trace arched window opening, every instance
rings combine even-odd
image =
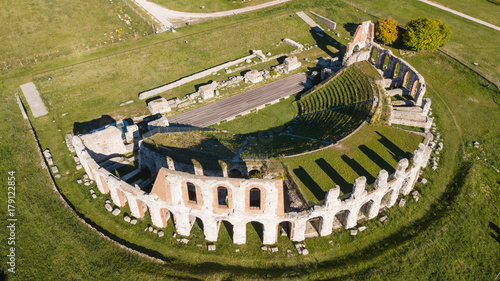
[[[196,189],[195,185],[192,183],[188,182],[187,185],[188,197],[189,201],[197,202]]]
[[[217,188],[218,200],[218,205],[221,206],[228,206],[228,192],[227,188],[223,187],[224,186],[220,186]]]
[[[261,193],[260,189],[256,188],[252,188],[250,191],[250,208],[256,208],[260,209],[261,207]]]

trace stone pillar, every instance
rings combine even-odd
[[[297,242],[305,240],[305,235],[307,218],[301,218],[301,219],[296,221],[293,225],[294,227],[293,231],[293,235],[292,240],[295,242]]]
[[[388,185],[388,183],[387,183],[389,175],[387,171],[385,170],[381,170],[378,174],[376,178],[374,186],[375,190],[383,190],[387,189]]]
[[[192,160],[193,166],[195,175],[203,176],[203,168],[202,166],[197,160],[193,159]]]
[[[340,196],[340,187],[341,186],[337,185],[336,186],[328,191],[325,197],[325,205],[327,209],[333,209],[334,207],[340,203],[339,194]]]
[[[189,214],[185,214],[183,213],[181,214],[175,214],[174,213],[176,221],[175,219],[176,230],[178,234],[185,236],[189,236],[191,231],[192,225],[190,222]]]
[[[354,180],[353,190],[351,196],[351,198],[355,199],[361,197],[363,197],[366,193],[366,177],[363,176],[358,178]]]
[[[238,223],[233,225],[233,243],[238,244],[246,244],[246,224],[242,222],[243,223]]]
[[[326,214],[322,216],[321,224],[319,232],[320,236],[326,236],[331,234],[333,230],[333,218],[335,214],[328,212],[329,213],[324,213]]]
[[[355,227],[357,224],[357,217],[360,210],[360,208],[358,205],[357,207],[350,210],[348,215],[346,219],[345,217],[345,229],[349,229]]]
[[[138,218],[142,218],[143,216],[142,212],[141,212],[140,208],[142,208],[142,203],[141,205],[135,197],[135,196],[131,194],[127,194],[127,197],[131,214],[133,217]]]
[[[212,242],[216,242],[218,237],[219,227],[221,222],[219,223],[218,223],[214,220],[210,219],[206,219],[204,220],[203,221],[203,227],[205,239]]]
[[[148,205],[151,219],[153,225],[160,228],[163,228],[167,226],[167,217],[166,219],[164,215],[162,215],[163,210],[159,207],[153,206],[149,206]]]
[[[166,157],[167,165],[168,169],[173,170],[175,170],[175,163],[173,159],[171,157],[167,156]]]
[[[269,222],[264,224],[263,225],[263,244],[268,245],[276,244],[277,242],[277,225],[274,224],[274,222]]]

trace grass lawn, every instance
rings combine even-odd
[[[390,173],[394,173],[397,162],[403,158],[410,158],[418,145],[423,139],[422,137],[411,133],[385,126],[365,125],[361,130],[345,141],[331,148],[298,157],[287,158],[283,160],[294,177],[307,201],[316,202],[324,199],[325,193],[336,185],[340,185],[342,193],[348,193],[352,191],[352,184],[357,177],[363,176],[367,177],[367,184],[372,184],[377,174],[383,168]]]
[[[272,1],[270,0],[260,0],[246,1],[218,0],[197,0],[193,1],[171,0],[152,0],[152,2],[159,4],[168,8],[172,10],[179,11],[187,12],[204,13],[214,12],[237,9],[252,6]]]
[[[2,24],[2,35],[0,39],[1,50],[0,55],[0,71],[37,63],[76,53],[83,53],[89,50],[116,43],[130,40],[138,36],[142,36],[147,32],[151,35],[151,29],[142,20],[120,1],[106,1],[92,0],[79,2],[75,1],[48,1],[36,0],[22,1],[2,0],[1,5],[5,8],[0,10],[0,17]],[[130,24],[126,24],[125,20],[129,20]]]
[[[494,31],[451,16],[421,3],[405,0],[395,3],[384,0],[375,2],[360,0],[358,12],[345,3],[336,1],[297,1],[267,11],[193,25],[174,35],[170,34],[144,38],[79,55],[73,55],[0,73],[0,171],[5,176],[7,171],[16,170],[16,216],[18,223],[16,230],[16,275],[7,275],[7,263],[0,263],[0,279],[19,280],[58,279],[111,280],[134,279],[200,279],[204,280],[277,278],[291,280],[323,280],[327,279],[378,280],[456,279],[494,280],[500,270],[497,263],[500,252],[500,214],[498,210],[500,174],[490,166],[500,167],[499,129],[493,125],[499,123],[499,91],[495,86],[485,87],[489,82],[473,71],[440,52],[422,52],[406,58],[427,80],[427,97],[432,99],[433,116],[444,139],[444,145],[438,171],[427,169],[423,176],[430,181],[425,185],[417,184],[416,188],[422,195],[418,203],[407,197],[408,204],[402,208],[396,207],[384,212],[390,218],[383,224],[376,220],[366,222],[367,230],[352,237],[345,230],[325,237],[306,240],[309,256],[286,257],[286,250],[293,246],[282,236],[277,246],[281,249],[276,255],[261,250],[258,234],[251,226],[247,226],[249,243],[244,246],[232,245],[226,227],[221,227],[221,237],[215,252],[207,252],[200,226],[195,225],[187,246],[172,239],[172,223],[164,230],[166,234],[162,239],[143,230],[150,222],[146,219],[133,226],[124,222],[121,216],[113,217],[103,207],[106,195],[92,201],[88,188],[77,185],[75,181],[83,173],[74,169],[74,163],[63,142],[64,133],[72,130],[73,123],[87,121],[105,114],[128,116],[144,111],[144,102],[117,110],[119,102],[136,97],[139,90],[204,69],[208,66],[247,54],[248,49],[277,43],[283,35],[296,34],[302,41],[304,28],[294,17],[288,22],[288,14],[307,8],[338,21],[342,43],[350,27],[371,17],[363,12],[393,17],[406,23],[411,17],[421,15],[442,18],[455,32],[445,50],[470,66],[476,59],[480,66],[471,68],[488,77],[499,77],[498,55],[488,49],[498,45]],[[278,29],[289,24],[292,29],[253,43],[254,37],[223,38],[226,45],[194,43],[195,48],[189,49],[184,44],[172,42],[143,49],[98,62],[55,72],[52,86],[41,79],[34,82],[42,89],[42,97],[49,109],[49,115],[32,120],[43,149],[49,147],[63,177],[57,180],[58,186],[82,216],[106,233],[129,246],[162,258],[167,263],[159,264],[125,251],[96,234],[76,219],[60,201],[50,184],[46,172],[40,168],[41,159],[13,96],[19,89],[19,85],[30,81],[32,73],[130,48],[207,30],[256,15],[265,15],[274,20],[260,19],[251,27],[228,28],[236,33],[242,28],[249,34],[257,30],[256,36],[262,36],[258,27],[276,24]],[[320,185],[333,185],[334,181],[326,174],[314,180]],[[226,34],[215,30],[213,36],[197,35],[206,42]],[[0,251],[4,257],[9,253],[6,241],[0,244]],[[169,56],[176,46],[187,52]],[[468,145],[477,140],[481,145],[478,150]],[[207,57],[206,61],[192,56],[197,52]],[[7,217],[6,207],[0,209],[0,216]],[[59,44],[70,46],[76,38]],[[4,192],[0,202],[5,205],[7,196]],[[379,144],[376,138],[366,145]],[[274,33],[272,29],[263,32],[267,35]],[[386,137],[396,144],[387,131]],[[44,51],[55,50],[43,46]],[[372,168],[380,169],[377,163]]]

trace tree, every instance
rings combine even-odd
[[[388,45],[394,42],[398,37],[398,30],[397,21],[390,18],[388,19],[382,19],[377,22],[376,27],[376,35],[377,39],[383,43],[383,44]]]
[[[445,45],[450,36],[451,32],[450,28],[445,24],[443,24],[440,20],[436,20],[428,18],[415,18],[408,23],[406,27],[406,32],[403,37],[403,41],[405,45],[411,49],[418,51],[423,50],[434,50]]]

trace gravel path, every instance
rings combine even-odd
[[[171,124],[188,125],[199,127],[203,127],[211,125],[264,105],[270,103],[283,97],[287,97],[304,89],[304,85],[307,79],[303,73],[299,73],[251,90],[216,102],[181,114],[167,118]]]
[[[134,0],[136,4],[140,6],[146,10],[150,14],[159,21],[165,26],[171,26],[172,24],[170,20],[178,20],[187,21],[192,19],[209,18],[223,17],[256,10],[264,8],[291,1],[292,0],[277,0],[253,6],[237,9],[219,12],[209,13],[194,13],[175,11],[164,7],[146,0]]]
[[[498,31],[500,31],[500,27],[497,26],[484,21],[467,15],[462,13],[446,7],[435,3],[430,1],[424,0],[419,0],[419,1],[433,6],[438,8],[449,12],[459,16],[470,20],[483,25],[489,27]]]

